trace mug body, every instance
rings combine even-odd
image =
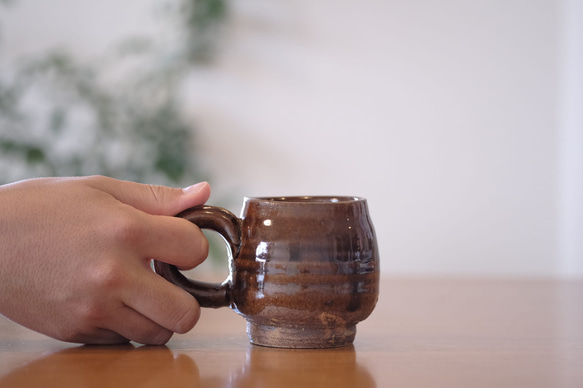
[[[356,323],[368,317],[375,307],[379,291],[379,258],[376,238],[365,199],[352,197],[270,197],[270,198],[245,198],[241,215],[241,244],[239,254],[233,259],[231,286],[232,308],[246,318],[251,342],[261,345],[294,348],[318,348],[344,346],[353,342],[356,331]]]

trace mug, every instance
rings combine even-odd
[[[303,196],[299,197],[267,197],[245,198],[240,218],[223,208],[205,205],[192,208],[177,215],[192,222],[201,228],[214,230],[222,235],[229,247],[229,275],[222,284],[207,283],[187,278],[174,266],[158,261],[154,262],[155,271],[164,278],[192,294],[202,307],[229,307],[246,319],[248,336],[251,343],[271,347],[294,348],[324,348],[345,346],[353,343],[356,333],[356,324],[369,316],[375,307],[379,293],[379,258],[377,242],[366,199],[357,197],[335,196]]]

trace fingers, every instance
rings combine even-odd
[[[122,228],[113,232],[121,232],[123,243],[131,251],[130,256],[141,257],[144,264],[148,263],[149,259],[156,259],[176,266],[181,269],[192,269],[205,259],[208,253],[208,242],[199,228],[187,220],[173,216],[188,208],[205,203],[210,195],[210,186],[204,182],[183,189],[179,189],[120,181],[103,177],[87,178],[91,185],[107,193],[123,203],[141,211],[126,215],[125,222],[115,223]],[[200,316],[200,307],[193,296],[154,273],[149,266],[145,265],[133,272],[131,278],[121,292],[121,300],[127,308],[123,308],[123,314],[116,314],[107,326],[124,338],[147,344],[162,344],[168,341],[174,332],[184,333],[193,328]]]
[[[133,341],[143,344],[154,345],[163,345],[172,337],[173,333],[186,333],[194,327],[200,316],[200,307],[194,297],[178,287],[168,282],[150,270],[143,269],[137,270],[123,281],[123,286],[118,291],[119,299],[105,302],[104,306],[98,307],[98,311],[103,309],[103,313],[92,317],[92,323],[74,335],[69,335],[61,339],[71,342],[77,342],[91,344],[118,344]]]
[[[105,177],[90,177],[85,179],[95,187],[108,193],[120,201],[149,214],[173,216],[186,209],[195,206],[203,204],[207,201],[210,195],[210,185],[206,182],[202,182],[184,189],[180,189],[160,186],[141,184],[133,182],[123,181]]]
[[[69,330],[59,333],[56,337],[66,341],[93,344],[118,344],[130,341],[151,345],[161,345],[166,343],[174,333],[186,333],[194,327],[200,316],[200,307],[195,298],[180,288],[168,282],[148,268],[136,267],[131,271],[120,274],[117,270],[106,278],[98,281],[101,296],[93,305],[85,306],[83,314],[78,315],[76,324]],[[89,282],[87,289],[93,288]]]
[[[141,216],[138,227],[129,220],[129,224],[120,223],[122,236],[134,249],[138,249],[146,258],[151,258],[166,262],[177,266],[181,269],[190,269],[201,263],[208,254],[208,242],[199,228],[187,221],[177,218],[155,217],[151,216],[173,216],[188,208],[206,203],[210,195],[210,187],[208,183],[202,182],[183,189],[179,189],[162,186],[147,185],[99,176],[85,178],[90,185],[107,193],[126,205],[142,211],[142,215],[137,212],[136,218]]]
[[[134,246],[144,258],[159,260],[174,265],[183,270],[192,269],[202,262],[207,257],[209,249],[209,244],[201,229],[192,223],[184,219],[180,218],[163,216],[153,216],[144,214],[140,217],[139,224],[139,229]]]
[[[127,289],[123,298],[125,305],[162,327],[172,332],[181,333],[186,333],[194,327],[200,316],[200,307],[195,298],[180,288],[170,283],[150,270],[144,274],[139,274],[139,278],[136,278],[137,283],[132,287]]]
[[[89,333],[80,333],[70,337],[57,338],[68,342],[98,345],[125,344],[129,342],[129,340],[116,332],[112,330],[100,328],[96,328]]]
[[[100,345],[119,344],[123,344],[132,341],[142,344],[151,345],[163,345],[172,337],[173,332],[159,325],[130,308],[126,306],[115,311],[115,314],[111,314],[103,324],[108,328],[97,328],[85,333],[80,333],[72,337],[63,339],[71,342]]]
[[[161,326],[129,307],[124,307],[118,314],[112,317],[108,323],[108,326],[124,339],[148,345],[164,345],[172,336],[174,332]]]

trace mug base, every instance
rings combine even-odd
[[[350,326],[326,328],[290,327],[280,327],[263,325],[247,322],[247,333],[251,344],[269,347],[305,349],[326,348],[333,348],[351,345],[354,341],[356,333],[356,324]]]

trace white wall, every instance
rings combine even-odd
[[[581,176],[581,148],[571,141],[581,135],[581,89],[568,89],[574,79],[581,81],[580,58],[573,54],[582,47],[581,39],[571,40],[577,23],[566,17],[581,5],[579,0],[526,2],[516,0],[467,2],[461,0],[427,1],[238,0],[232,2],[233,10],[222,53],[215,67],[195,73],[185,87],[190,117],[199,124],[204,157],[214,176],[215,198],[231,195],[231,209],[237,212],[243,195],[343,194],[367,196],[379,239],[384,272],[397,274],[582,275],[581,223],[580,183],[573,183],[573,177]],[[104,49],[117,35],[151,28],[151,1],[118,3],[113,1],[24,0],[5,16],[5,58],[57,42],[64,42],[84,56]],[[91,25],[70,16],[63,23],[62,9],[93,16]],[[564,118],[578,113],[577,120]]]
[[[561,81],[559,105],[560,109],[560,148],[559,225],[559,273],[566,275],[583,274],[583,0],[564,0],[562,10],[561,69]]]

